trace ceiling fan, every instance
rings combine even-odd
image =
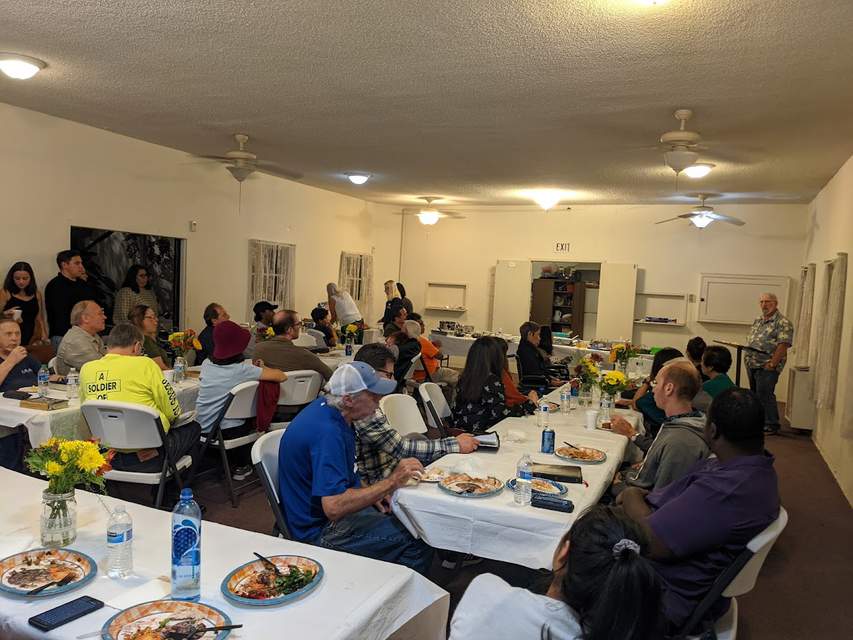
[[[721,214],[715,212],[712,206],[706,205],[705,202],[707,195],[703,194],[698,195],[700,204],[692,209],[691,211],[672,218],[656,222],[655,224],[660,224],[680,219],[687,219],[695,226],[699,228],[704,228],[715,221],[724,222],[738,226],[743,226],[745,222],[737,218]]]
[[[680,123],[679,128],[662,134],[659,142],[665,146],[664,158],[665,162],[677,175],[689,167],[696,165],[699,159],[699,154],[696,149],[702,140],[700,133],[686,129],[687,122],[692,116],[694,112],[690,109],[683,108],[675,111],[674,116]],[[714,166],[703,163],[709,170]]]
[[[435,201],[440,199],[436,197],[419,197],[427,204],[419,210],[408,208],[402,210],[402,215],[413,214],[417,216],[422,225],[433,225],[437,223],[439,219],[445,218],[454,219],[462,219],[465,217],[456,212],[444,209],[440,210],[431,204]]]
[[[260,171],[266,173],[295,180],[301,179],[303,175],[288,171],[274,163],[258,160],[257,155],[247,149],[249,138],[248,134],[238,133],[233,136],[239,147],[228,151],[223,155],[202,155],[197,157],[222,163],[237,181],[241,183],[256,171]]]

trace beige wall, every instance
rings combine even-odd
[[[186,238],[185,318],[189,326],[201,329],[203,307],[212,300],[222,303],[236,320],[246,319],[248,238],[296,244],[296,308],[305,314],[325,296],[325,283],[337,279],[340,251],[375,252],[375,285],[371,318],[379,317],[384,301],[381,285],[386,273],[397,273],[400,219],[388,208],[259,173],[242,184],[242,206],[238,212],[238,183],[221,167],[214,163],[196,162],[185,153],[34,112],[0,104],[2,136],[0,143],[0,183],[2,187],[2,273],[17,259],[32,262],[41,287],[55,274],[55,252],[68,246],[71,224]],[[198,231],[189,233],[190,220],[198,221]]]
[[[853,255],[853,157],[851,157],[809,206],[809,235],[806,245],[804,261],[817,263],[817,274],[815,304],[819,304],[824,275],[823,261],[834,258],[838,252],[848,252],[848,262]],[[842,407],[853,402],[853,391],[851,363],[851,350],[853,346],[853,276],[848,267],[844,319],[838,376],[838,389],[834,411],[818,410],[817,428],[814,435],[815,442],[847,497],[853,503],[853,439],[841,436]],[[853,419],[853,414],[847,412],[845,420]],[[846,425],[847,433],[851,432],[851,425]]]
[[[441,221],[429,228],[408,217],[405,224],[401,277],[416,308],[424,305],[424,287],[426,280],[468,283],[467,314],[431,313],[428,324],[437,326],[438,319],[463,320],[480,328],[489,328],[492,290],[491,272],[498,259],[547,259],[562,261],[637,263],[639,267],[638,291],[698,294],[700,272],[744,274],[798,276],[805,238],[807,218],[806,205],[719,205],[717,211],[738,216],[747,224],[738,228],[718,222],[701,231],[681,220],[658,226],[652,223],[685,212],[686,205],[578,205],[570,212],[547,213],[497,207],[464,211],[465,219]],[[701,324],[697,322],[698,301],[688,305],[687,327],[635,327],[633,340],[649,346],[673,346],[683,349],[692,335],[743,341],[748,327],[740,325]],[[552,250],[555,241],[571,242],[570,254],[556,254]],[[781,380],[779,394],[784,397],[785,380]],[[756,300],[755,315],[760,313]]]

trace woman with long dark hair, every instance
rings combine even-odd
[[[153,290],[149,272],[143,265],[135,264],[128,269],[122,286],[116,294],[113,309],[113,323],[118,324],[128,322],[130,313],[137,305],[144,305],[153,309],[155,315],[159,315],[156,295]]]
[[[146,305],[135,305],[128,315],[128,320],[141,331],[144,337],[143,348],[143,355],[152,359],[163,371],[171,368],[172,363],[169,353],[158,344],[157,339],[159,321],[154,309]]]
[[[552,640],[647,640],[661,637],[661,587],[655,571],[644,555],[647,550],[647,542],[640,528],[618,509],[597,505],[581,515],[557,546],[554,554],[552,579],[545,595],[535,594],[525,589],[512,587],[497,576],[483,573],[471,582],[454,614],[450,631],[450,640],[491,640],[495,638],[546,638]]]
[[[510,408],[519,405],[523,405],[526,413],[534,413],[536,409],[536,405],[539,401],[539,396],[535,390],[529,391],[527,395],[523,395],[518,389],[509,371],[508,356],[508,343],[503,337],[494,337],[504,355],[504,359],[501,380],[504,386],[506,403]]]
[[[505,391],[502,379],[505,357],[501,347],[495,338],[486,336],[475,339],[468,353],[465,366],[459,380],[453,411],[454,427],[474,432],[481,432],[485,431],[504,418],[511,416],[522,416],[528,413],[523,404],[511,407],[507,405]]]
[[[21,333],[21,345],[25,347],[47,341],[48,337],[44,314],[44,303],[42,295],[38,288],[32,267],[28,262],[19,261],[13,264],[6,275],[0,295],[0,307],[3,317],[12,318],[19,322]]]

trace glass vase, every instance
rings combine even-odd
[[[579,408],[590,408],[592,405],[592,400],[593,396],[592,389],[592,385],[586,384],[588,385],[581,385],[579,393],[578,402]]]
[[[66,547],[75,541],[77,532],[77,506],[74,489],[68,493],[58,494],[51,493],[45,490],[42,495],[42,511],[40,521],[41,546],[52,548]]]

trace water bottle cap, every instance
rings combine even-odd
[[[192,489],[188,488],[182,488],[180,495],[180,499],[183,501],[188,501],[193,499]]]

